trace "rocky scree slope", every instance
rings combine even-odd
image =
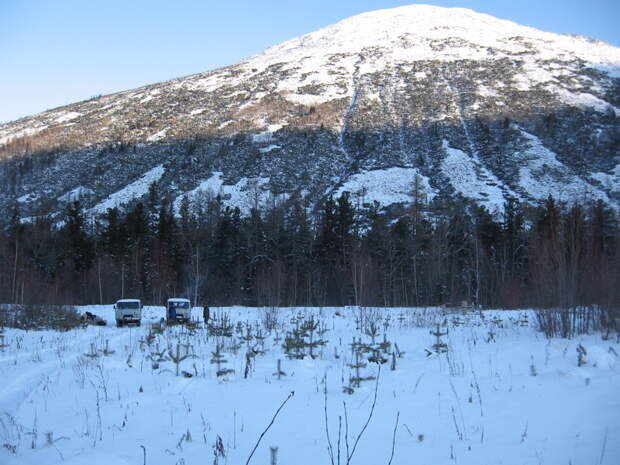
[[[412,6],[366,13],[284,43],[237,64],[220,69],[69,105],[0,126],[0,204],[6,209],[16,202],[25,216],[62,210],[63,203],[79,198],[94,214],[144,196],[151,182],[158,181],[161,193],[178,202],[183,195],[220,194],[225,202],[246,211],[251,207],[296,196],[313,206],[323,197],[346,190],[360,202],[398,203],[410,200],[415,178],[426,197],[462,195],[500,214],[507,198],[534,203],[552,194],[561,200],[585,202],[600,199],[617,210],[620,206],[620,49],[592,39],[548,33],[464,9]]]

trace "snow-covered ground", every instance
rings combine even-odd
[[[184,196],[190,200],[196,202],[203,196],[210,198],[214,198],[218,195],[220,196],[224,205],[233,208],[238,207],[243,215],[249,215],[251,208],[263,209],[268,208],[273,204],[286,200],[289,194],[284,194],[274,195],[268,188],[269,178],[261,177],[256,177],[252,178],[242,177],[236,184],[230,185],[224,184],[223,172],[217,171],[209,178],[200,182],[196,188],[177,197],[174,202],[174,210],[178,215]]]
[[[144,173],[140,178],[124,187],[124,188],[110,195],[104,200],[89,210],[90,214],[101,214],[106,213],[108,209],[124,205],[133,200],[139,198],[148,193],[149,188],[152,183],[157,181],[163,176],[165,169],[161,164]]]
[[[571,173],[569,169],[557,159],[557,155],[543,145],[539,138],[523,130],[517,125],[512,126],[521,133],[527,143],[527,148],[519,156],[521,164],[519,171],[519,184],[528,195],[537,200],[544,200],[551,194],[557,199],[568,202],[572,201],[576,202],[596,200],[602,200],[609,205],[613,205],[606,193],[597,187],[583,180]],[[610,187],[613,189],[616,183],[613,177],[601,173],[604,178],[598,177],[599,181],[611,181]]]
[[[514,199],[519,197],[508,188],[492,173],[483,166],[475,154],[471,156],[460,150],[452,147],[444,140],[443,147],[447,154],[441,165],[441,171],[450,181],[456,191],[465,197],[475,200],[486,207],[490,213],[503,213],[506,200],[503,190],[510,194]]]
[[[146,307],[142,327],[115,328],[112,306],[81,307],[106,319],[109,325],[62,332],[4,329],[0,359],[0,463],[7,464],[244,464],[279,407],[285,403],[257,447],[250,464],[271,463],[270,447],[277,447],[277,464],[331,464],[329,447],[336,463],[346,463],[347,453],[353,464],[616,464],[620,462],[620,377],[617,360],[620,346],[616,337],[604,341],[599,333],[571,339],[547,339],[535,329],[535,318],[531,311],[496,311],[452,313],[442,309],[308,308],[277,309],[236,307],[211,309],[211,313],[230,318],[232,336],[213,336],[200,326],[192,331],[180,326],[166,328],[162,334],[153,334],[150,326],[164,315],[163,307]],[[287,334],[310,321],[318,323],[311,338],[327,340],[302,359],[287,358],[283,348]],[[375,377],[346,393],[357,360],[366,362],[358,377]],[[360,340],[388,360],[381,366],[366,360],[374,354],[353,343]],[[217,377],[218,366],[210,361],[218,345],[225,360],[218,369],[234,371]],[[447,353],[433,353],[438,322]],[[178,348],[181,356],[187,352],[194,355],[180,362],[180,376],[171,360]],[[578,367],[577,348],[580,343],[587,351],[585,365]],[[278,359],[285,375],[276,376]],[[245,377],[247,353],[252,361]],[[373,415],[357,443],[371,410]],[[195,310],[195,317],[202,320],[202,311]]]
[[[358,198],[365,203],[378,202],[382,205],[404,202],[411,202],[416,189],[416,175],[418,181],[417,194],[422,197],[423,201],[431,201],[436,195],[435,190],[431,187],[429,178],[421,175],[417,168],[409,168],[394,167],[390,168],[366,171],[352,175],[335,193],[336,198],[346,191],[351,192],[353,199]]]

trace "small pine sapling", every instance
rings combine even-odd
[[[315,321],[313,316],[309,319],[304,321],[301,326],[302,336],[308,337],[308,341],[304,341],[305,346],[309,348],[309,354],[312,359],[316,358],[315,354],[313,353],[313,349],[320,345],[322,345],[327,342],[319,338],[320,339],[315,339],[315,332],[318,330],[320,322],[317,320]]]
[[[533,376],[537,376],[538,374],[534,361],[533,356],[531,356],[530,367],[530,375]]]
[[[250,324],[246,323],[246,330],[244,334],[242,332],[241,339],[244,341],[249,344],[254,338],[253,334],[252,333],[252,327]]]
[[[391,318],[390,320],[390,315],[387,315],[385,318],[384,323],[383,321],[384,332],[388,332],[387,331],[390,326],[390,324]]]
[[[288,357],[296,359],[302,359],[307,355],[314,359],[316,356],[314,349],[327,343],[328,342],[320,338],[316,338],[316,334],[320,324],[320,322],[312,317],[306,320],[301,315],[290,320],[294,323],[294,328],[286,335],[283,347]],[[308,354],[305,353],[307,348],[309,349]]]
[[[403,358],[405,354],[405,352],[402,352],[399,348],[397,344],[395,343],[394,345],[396,354],[398,357],[399,358]]]
[[[585,348],[580,344],[579,343],[576,349],[577,353],[578,368],[586,364],[587,362],[586,358],[587,352]]]
[[[217,370],[216,375],[217,377],[224,376],[230,373],[234,373],[234,369],[222,368],[222,365],[228,362],[223,356],[222,351],[221,353],[222,348],[221,344],[216,344],[216,350],[212,353],[212,357],[210,362],[217,365]]]
[[[265,344],[266,335],[264,334],[263,333],[261,328],[259,327],[258,326],[255,332],[254,337],[258,342],[259,343],[261,348],[261,352],[264,352],[265,348],[264,344]]]
[[[285,336],[283,348],[287,356],[292,359],[303,359],[305,356],[305,343],[299,329],[293,327],[293,330]]]
[[[167,361],[166,355],[166,349],[159,351],[159,344],[157,344],[155,349],[146,358],[151,360],[152,364],[152,369],[154,370],[158,369],[161,363]]]
[[[382,351],[387,355],[388,355],[392,352],[391,347],[391,342],[387,340],[387,336],[386,333],[384,333],[382,342],[378,344],[378,348]]]
[[[372,363],[383,364],[387,362],[387,360],[383,355],[381,350],[379,349],[374,349],[372,350],[372,354],[368,359],[368,361]]]
[[[90,352],[84,355],[92,359],[97,357],[98,356],[98,352],[95,347],[95,345],[96,344],[92,343],[90,345]]]
[[[426,350],[427,356],[431,356],[434,353],[438,354],[447,352],[448,348],[447,344],[441,340],[441,337],[447,335],[447,332],[442,333],[440,329],[440,325],[441,324],[437,323],[435,332],[431,331],[430,334],[435,335],[436,339],[435,343],[431,347],[432,351]]]
[[[376,377],[370,376],[366,377],[362,375],[360,370],[367,366],[366,362],[362,361],[361,354],[363,350],[364,346],[360,344],[356,344],[354,339],[352,346],[355,347],[354,355],[355,359],[355,363],[347,364],[347,366],[355,371],[355,375],[349,377],[349,385],[342,388],[344,392],[348,394],[353,394],[353,388],[357,388],[361,386],[361,382],[365,381],[374,380]]]
[[[279,358],[277,361],[277,370],[274,374],[273,372],[273,376],[277,376],[279,381],[281,378],[281,376],[286,376],[286,374],[281,368],[281,361]]]
[[[180,350],[181,344],[177,343],[176,346],[176,353],[173,353],[171,348],[168,349],[168,356],[170,360],[174,363],[176,368],[175,371],[175,375],[179,377],[179,370],[181,362],[182,362],[188,358],[195,357],[190,353],[189,345],[185,345],[185,352],[182,356]]]
[[[215,314],[213,318],[209,320],[207,328],[208,334],[212,336],[227,337],[231,337],[233,333],[233,326],[227,313],[222,312],[218,314]]]
[[[243,338],[244,333],[243,326],[243,324],[239,321],[235,324],[234,331],[237,337],[242,338]]]
[[[371,337],[372,343],[374,346],[376,337],[379,333],[379,329],[377,325],[373,322],[371,322],[365,332],[365,334]]]
[[[101,352],[104,356],[108,356],[115,353],[115,351],[109,349],[109,340],[106,339],[105,346],[105,347]]]
[[[151,329],[153,328],[149,328],[149,332],[148,333],[144,338],[139,341],[141,345],[145,344],[150,347],[152,343],[156,340],[156,333]]]

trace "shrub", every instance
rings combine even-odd
[[[611,331],[619,332],[620,328],[620,309],[606,307],[602,308],[598,306],[584,306],[565,309],[563,308],[545,309],[536,311],[536,318],[538,326],[538,330],[544,333],[548,338],[553,337],[571,338],[577,335],[590,333],[596,331],[601,331],[609,333]]]
[[[83,326],[83,319],[73,306],[42,305],[12,305],[10,306],[4,306],[0,311],[0,325],[15,328],[29,330],[51,329],[60,330],[68,330]]]

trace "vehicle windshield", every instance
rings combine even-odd
[[[185,309],[189,308],[189,302],[179,302],[174,301],[170,302],[170,307],[172,308]]]
[[[133,302],[117,302],[116,307],[117,305],[117,309],[139,309],[140,307],[140,303],[135,301],[131,301]]]

